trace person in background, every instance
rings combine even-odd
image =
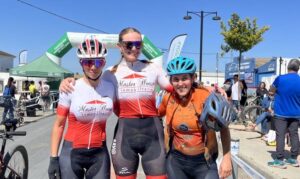
[[[288,73],[283,75],[278,76],[273,83],[269,91],[275,92],[274,111],[274,119],[276,135],[276,156],[275,160],[268,162],[268,165],[272,167],[286,168],[285,164],[291,165],[299,168],[299,164],[297,160],[299,148],[299,138],[298,131],[300,116],[300,77],[298,73],[300,64],[300,61],[297,59],[291,59],[288,64]],[[285,135],[288,129],[291,141],[290,155],[285,161],[284,158]]]
[[[240,104],[242,107],[246,107],[245,106],[247,99],[247,85],[244,79],[242,80],[240,80],[240,81],[242,85],[241,96]]]
[[[43,84],[42,81],[37,82],[39,83],[38,92],[41,94]]]
[[[232,103],[234,107],[236,110],[236,111],[240,112],[240,104],[241,96],[241,92],[243,88],[243,86],[241,82],[239,80],[239,74],[238,76],[237,74],[233,76],[233,80],[234,80],[233,84],[231,88],[231,95]]]
[[[28,80],[25,80],[23,84],[23,86],[22,90],[27,92],[24,92],[21,94],[23,99],[28,99],[28,95],[30,95],[29,88],[30,84]]]
[[[269,128],[268,124],[272,124],[271,123],[273,119],[272,119],[274,115],[274,93],[275,92],[271,91],[267,94],[269,95],[265,97],[264,98],[262,102],[262,107],[264,110],[264,112],[258,116],[255,122],[255,124],[251,125],[250,124],[250,128],[255,129],[256,126],[261,123],[261,131],[263,135],[262,139],[266,141],[267,141],[267,135],[269,131],[270,127]],[[274,140],[273,142],[275,142]]]
[[[50,97],[50,87],[47,83],[47,81],[42,81],[44,82],[40,82],[42,83],[40,91],[40,95],[43,105],[43,110],[44,112],[49,109],[51,100]]]
[[[35,98],[37,93],[37,89],[35,85],[35,82],[34,81],[30,81],[29,89],[30,93],[30,98]]]
[[[268,95],[268,89],[267,91],[265,82],[260,82],[259,86],[256,91],[256,96],[259,98],[257,102],[257,105],[261,105],[261,103],[264,97]]]
[[[9,77],[7,84],[5,85],[3,93],[4,101],[5,104],[3,113],[2,118],[2,123],[6,120],[7,112],[9,115],[9,119],[14,119],[14,106],[15,100],[16,88],[14,84],[13,83],[14,79],[13,77]]]
[[[223,85],[223,88],[226,93],[228,100],[231,100],[231,96],[232,90],[231,92],[232,88],[231,90],[232,84],[230,79],[226,79]]]
[[[25,80],[24,83],[24,91],[29,91],[29,88],[30,84],[28,80]]]

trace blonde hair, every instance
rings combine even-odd
[[[135,32],[141,35],[140,31],[135,28],[131,27],[126,27],[128,28],[124,28],[119,34],[119,40],[118,38],[119,42],[119,43],[123,41],[123,37],[126,33],[127,34],[131,32]]]

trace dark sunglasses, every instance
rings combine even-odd
[[[123,46],[128,50],[131,50],[133,47],[134,46],[137,48],[135,49],[140,49],[142,46],[142,41],[122,41]]]
[[[90,67],[95,66],[97,68],[104,66],[105,62],[105,59],[103,58],[99,58],[95,59],[81,59],[80,62],[82,66],[86,66]]]

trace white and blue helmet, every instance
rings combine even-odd
[[[199,121],[206,129],[212,129],[216,131],[218,131],[225,127],[228,127],[231,121],[236,120],[234,119],[238,116],[232,107],[232,105],[220,94],[218,94],[214,92],[210,94],[210,95],[206,100],[203,111],[202,112]]]

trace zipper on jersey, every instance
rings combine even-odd
[[[138,98],[137,99],[140,113],[143,119],[144,116],[143,115],[142,109],[140,103],[139,93],[136,94],[138,94]],[[135,73],[133,73],[134,78],[136,81]]]

